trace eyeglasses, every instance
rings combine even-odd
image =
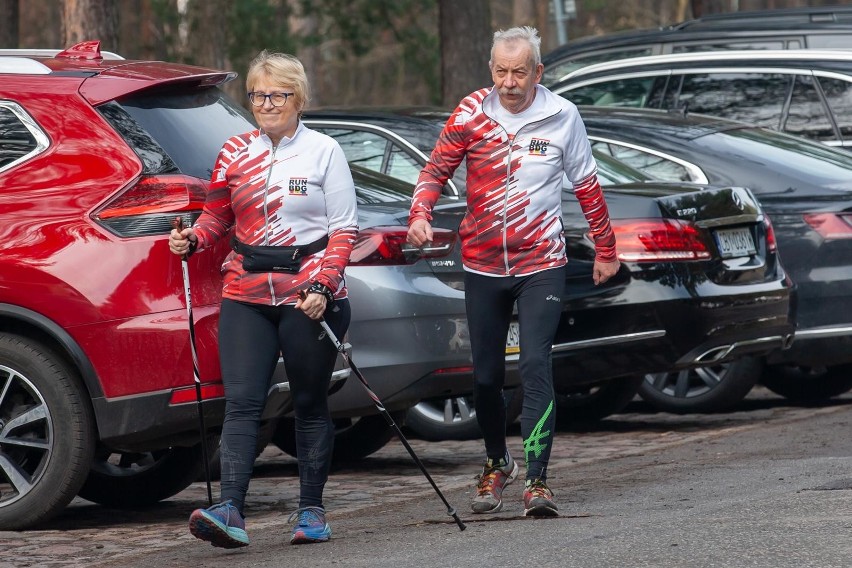
[[[274,107],[281,107],[286,104],[290,96],[292,96],[296,93],[290,92],[277,92],[269,94],[265,94],[260,92],[248,92],[247,94],[250,102],[254,107],[263,107],[267,98],[268,98]]]

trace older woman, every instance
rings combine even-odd
[[[352,177],[343,152],[334,139],[309,129],[300,122],[301,111],[309,99],[309,87],[303,65],[291,55],[263,52],[251,63],[246,80],[249,101],[259,129],[226,140],[215,165],[204,210],[193,227],[171,232],[169,246],[176,255],[202,251],[234,229],[233,250],[222,266],[224,281],[219,326],[219,348],[226,403],[221,439],[221,503],[192,513],[189,526],[193,535],[216,546],[230,548],[249,545],[245,529],[244,504],[255,458],[257,431],[267,392],[280,352],[283,358],[294,401],[300,484],[300,503],[290,520],[296,519],[290,543],[326,542],[332,534],[324,516],[323,491],[330,467],[334,431],[327,404],[327,393],[337,354],[334,344],[323,334],[318,320],[324,318],[337,336],[343,337],[351,317],[343,276],[357,232],[356,200]]]

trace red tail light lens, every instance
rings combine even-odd
[[[434,237],[431,244],[418,249],[406,243],[407,227],[397,226],[385,226],[365,229],[359,232],[350,259],[350,265],[361,266],[379,266],[412,264],[423,258],[437,258],[449,255],[457,238],[456,232],[447,229],[433,228]]]
[[[190,388],[177,389],[173,391],[169,403],[170,405],[183,404],[197,401],[197,393],[194,386]],[[201,396],[202,400],[206,400],[224,397],[224,387],[222,383],[216,384],[201,385]]]
[[[182,175],[144,176],[127,189],[112,199],[93,214],[93,218],[101,225],[120,237],[136,237],[168,234],[171,229],[171,220],[178,215],[184,216],[184,225],[190,225],[200,214],[206,197],[207,189],[206,183],[198,178]]]
[[[852,238],[852,214],[818,213],[802,215],[805,221],[826,240],[848,239]]]
[[[667,219],[635,219],[623,221],[613,221],[612,226],[616,236],[617,256],[621,261],[632,262],[674,261],[707,259],[712,256],[697,229],[690,222]]]
[[[767,246],[768,252],[777,252],[777,243],[773,227],[769,216],[764,214],[764,224],[766,236]]]

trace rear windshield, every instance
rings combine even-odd
[[[182,173],[209,181],[218,154],[225,141],[232,136],[250,131],[255,128],[250,114],[218,88],[214,87],[183,89],[145,94],[138,94],[102,105],[98,109],[138,154],[143,163],[145,174]]]

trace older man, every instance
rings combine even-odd
[[[517,304],[521,351],[519,365],[524,394],[521,423],[527,472],[523,498],[525,516],[557,516],[559,511],[545,480],[556,416],[550,351],[562,310],[566,257],[561,218],[561,198],[564,174],[571,181],[589,225],[597,251],[592,274],[595,284],[602,284],[619,270],[615,252],[615,239],[584,126],[575,106],[539,84],[543,72],[538,31],[527,26],[495,32],[489,65],[494,85],[474,92],[463,99],[445,125],[428,162],[420,175],[410,211],[408,241],[417,247],[432,241],[431,211],[445,183],[463,160],[467,160],[467,212],[459,229],[465,273],[466,306],[473,358],[475,410],[485,443],[486,461],[471,504],[474,513],[493,513],[503,509],[502,490],[517,477],[519,469],[506,444],[506,415],[502,392],[505,376],[505,339]]]

